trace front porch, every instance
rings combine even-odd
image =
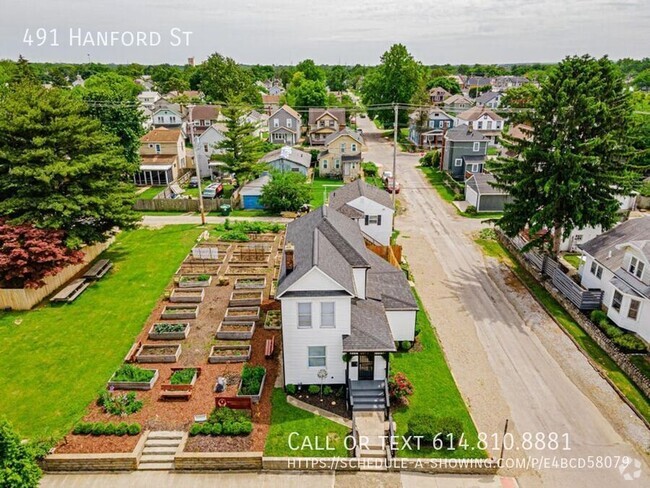
[[[347,363],[346,375],[348,406],[353,412],[364,411],[380,411],[387,412],[389,405],[387,382],[389,371],[389,354],[385,352],[350,353],[350,359]]]

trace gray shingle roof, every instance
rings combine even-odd
[[[501,95],[501,93],[497,92],[489,91],[482,94],[478,97],[475,99],[477,103],[486,103],[497,97]]]
[[[381,300],[386,310],[418,310],[418,305],[413,295],[409,284],[402,270],[393,266],[380,257],[373,253],[369,253],[369,260],[372,267],[368,270],[367,279],[367,283],[366,296],[372,299]]]
[[[362,136],[358,132],[354,131],[347,127],[340,131],[329,135],[324,142],[326,146],[328,145],[338,137],[343,135],[347,135],[351,137],[356,140],[359,144],[363,145],[364,143]]]
[[[309,108],[309,116],[308,123],[311,125],[315,124],[320,117],[327,112],[337,119],[338,123],[341,125],[345,125],[345,109],[337,108],[332,108],[328,109],[322,108]]]
[[[382,303],[374,300],[353,300],[351,308],[351,334],[343,338],[343,352],[350,352],[379,351],[386,352],[391,352],[396,350],[393,337],[391,331]]]
[[[374,201],[388,208],[393,209],[392,199],[388,193],[381,189],[367,183],[360,179],[358,179],[337,189],[330,193],[329,198],[329,203],[331,207],[337,210],[341,209],[344,205],[362,196]]]
[[[506,191],[493,187],[492,185],[496,180],[492,174],[482,173],[475,173],[466,181],[466,185],[471,188],[479,194],[497,194],[504,195],[508,193]]]
[[[453,141],[486,141],[487,139],[478,131],[474,130],[470,130],[468,124],[463,124],[448,130],[445,135],[446,139]]]
[[[311,154],[291,147],[284,147],[270,152],[263,156],[262,161],[269,163],[283,159],[293,162],[304,167],[309,168],[311,163]]]

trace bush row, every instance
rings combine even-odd
[[[630,353],[635,353],[646,352],[646,346],[644,342],[633,334],[627,333],[612,323],[605,312],[598,310],[593,310],[590,316],[591,320],[611,339],[614,344],[620,348],[623,352]]]
[[[110,422],[97,422],[93,423],[84,422],[80,422],[73,429],[72,433],[76,435],[110,436],[112,435],[121,436],[127,435],[134,436],[140,434],[142,430],[140,424],[136,423],[126,424],[128,423],[122,422],[117,424]]]
[[[248,420],[240,422],[214,423],[209,422],[199,423],[194,423],[191,427],[189,432],[190,436],[204,435],[217,436],[244,436],[250,434],[253,429],[252,421]]]

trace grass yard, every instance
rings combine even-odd
[[[450,203],[454,202],[454,192],[447,187],[444,183],[444,179],[441,171],[436,168],[430,167],[419,166],[419,169],[424,173],[426,177],[429,182],[438,193],[442,199]]]
[[[579,253],[567,253],[563,255],[564,260],[566,261],[573,266],[576,270],[579,269],[581,262],[581,254]]]
[[[262,209],[235,209],[231,211],[230,216],[235,217],[277,217],[279,214],[274,213],[270,211]],[[218,215],[218,212],[211,212],[210,215]]]
[[[264,451],[265,456],[289,457],[347,457],[348,453],[344,445],[344,439],[349,433],[348,428],[324,418],[290,405],[286,400],[286,395],[281,388],[273,389],[271,423]],[[300,435],[291,437],[291,445],[303,446],[303,442],[307,437],[311,443],[312,448],[307,447],[299,450],[291,450],[289,437],[292,432],[296,432]],[[320,446],[325,446],[326,441],[329,437],[329,447],[333,450],[315,450],[317,437]]]
[[[74,423],[80,420],[89,404],[95,400],[111,375],[119,366],[175,271],[200,233],[199,227],[175,225],[156,230],[138,229],[120,234],[113,245],[101,256],[113,260],[114,267],[109,274],[90,287],[72,304],[43,306],[32,311],[0,313],[0,355],[5,365],[0,371],[0,382],[3,392],[0,396],[0,410],[13,424],[21,436],[32,438],[59,437],[67,433]]]
[[[562,327],[600,367],[604,373],[617,387],[637,409],[646,420],[650,421],[650,403],[645,396],[606,353],[580,326],[569,314],[516,260],[507,249],[494,239],[479,239],[474,240],[483,250],[486,255],[497,258],[509,267],[515,274],[532,292],[535,296]]]
[[[311,197],[310,204],[315,208],[322,206],[328,197],[329,193],[337,187],[343,186],[343,182],[339,180],[327,178],[314,178],[311,184],[312,185],[311,192]]]
[[[422,449],[420,451],[398,450],[398,456],[405,457],[473,458],[486,456],[486,452],[476,449],[478,436],[476,428],[446,362],[444,354],[419,297],[414,290],[420,309],[417,315],[417,326],[421,331],[417,337],[423,350],[394,353],[391,358],[391,371],[404,373],[413,384],[414,390],[409,406],[394,409],[393,417],[397,424],[397,436],[407,435],[407,424],[410,417],[418,413],[431,413],[437,416],[447,416],[456,418],[461,421],[464,427],[465,439],[468,445],[467,449],[446,450]]]
[[[148,188],[141,193],[137,195],[136,196],[137,199],[143,199],[150,200],[152,199],[166,188],[163,186],[153,186]]]

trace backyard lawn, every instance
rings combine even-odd
[[[567,262],[573,266],[576,270],[579,269],[581,262],[582,262],[581,257],[582,257],[580,253],[566,253],[563,257]]]
[[[420,330],[418,337],[422,350],[394,353],[391,358],[391,371],[404,373],[413,385],[414,393],[409,399],[409,406],[394,409],[393,417],[397,424],[397,436],[407,435],[407,426],[409,418],[415,414],[426,413],[433,414],[438,417],[452,417],[458,419],[463,425],[467,449],[445,450],[424,449],[418,450],[398,450],[398,457],[427,457],[468,458],[485,457],[485,452],[477,449],[478,437],[477,431],[446,362],[444,355],[431,324],[417,293],[413,290],[417,298],[420,310],[417,314],[417,326]]]
[[[327,178],[314,178],[311,184],[312,185],[311,192],[311,199],[310,204],[315,208],[322,206],[328,198],[329,193],[337,187],[343,186],[343,182],[339,180]]]
[[[166,188],[163,186],[153,186],[148,188],[141,193],[137,195],[136,196],[137,199],[150,200],[152,199]]]
[[[177,225],[155,230],[141,229],[121,233],[103,257],[113,260],[114,268],[108,275],[91,286],[73,304],[46,306],[27,312],[0,312],[0,355],[5,365],[0,371],[0,382],[3,392],[0,396],[0,412],[10,420],[21,436],[32,438],[59,437],[65,434],[83,415],[88,405],[95,400],[111,375],[120,364],[169,281],[201,231],[198,227]]]
[[[454,201],[454,192],[449,189],[444,183],[443,175],[441,171],[436,168],[430,167],[419,166],[419,169],[424,173],[426,177],[429,182],[438,193],[442,199],[450,203]]]
[[[350,433],[348,428],[332,421],[290,405],[286,400],[286,395],[280,387],[273,390],[272,403],[271,423],[265,446],[264,453],[267,456],[288,457],[347,457],[348,453],[344,445],[344,439]],[[316,447],[316,438],[318,438],[319,446],[325,446],[326,439],[329,439],[329,447],[333,450],[319,450],[306,448],[298,450],[291,450],[289,437],[292,432],[296,432],[300,435],[291,437],[291,444],[301,446],[306,437],[311,443],[312,447]]]

